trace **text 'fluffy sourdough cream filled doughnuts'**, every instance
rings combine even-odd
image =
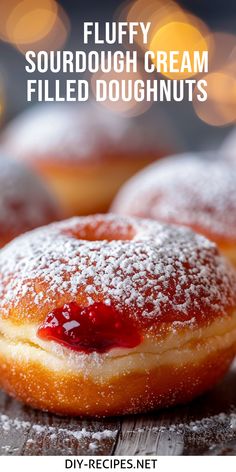
[[[143,121],[140,117],[133,119],[125,118],[109,111],[102,107],[94,104],[55,104],[39,105],[25,112],[14,120],[6,129],[2,137],[2,145],[4,150],[30,165],[45,178],[47,182],[58,197],[68,216],[86,214],[106,211],[120,186],[131,176],[146,165],[163,155],[163,149],[159,141],[163,142],[163,138],[158,136],[157,124],[152,120]]]
[[[23,165],[0,156],[0,248],[8,242],[20,234],[39,226],[45,225],[58,219],[62,216],[54,198],[38,177],[31,172]]]
[[[139,173],[123,186],[112,204],[111,211],[119,214],[136,216],[153,219],[164,222],[187,226],[200,233],[217,243],[221,251],[236,265],[236,169],[218,161],[212,161],[206,156],[200,159],[195,155],[187,154],[166,159],[161,162],[151,165]]]
[[[112,415],[134,413],[185,402],[213,386],[224,374],[235,354],[236,346],[236,328],[235,271],[218,252],[215,244],[185,228],[171,227],[147,220],[123,217],[99,215],[73,219],[35,230],[18,238],[0,251],[0,385],[10,394],[35,407],[62,414],[79,415]]]

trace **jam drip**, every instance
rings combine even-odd
[[[55,341],[75,351],[86,353],[97,352],[102,353],[107,352],[113,348],[132,348],[140,344],[141,340],[141,336],[131,320],[124,314],[117,311],[114,307],[105,305],[104,303],[96,303],[88,307],[80,307],[74,301],[50,312],[39,328],[37,333],[40,338]]]

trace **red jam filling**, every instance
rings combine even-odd
[[[129,318],[111,306],[108,306],[103,303],[96,303],[89,307],[80,307],[74,301],[50,312],[39,328],[37,333],[40,338],[55,341],[75,351],[86,353],[97,352],[102,353],[107,352],[113,348],[132,348],[140,344],[142,339],[137,329]]]

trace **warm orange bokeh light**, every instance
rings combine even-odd
[[[0,38],[5,41],[8,41],[7,33],[6,28],[8,19],[12,12],[19,4],[21,0],[7,0],[7,2],[3,2],[3,0],[0,4]]]
[[[123,8],[123,14],[128,22],[136,21],[140,21],[141,18],[144,23],[148,22],[152,23],[151,24],[149,32],[149,43],[157,29],[165,24],[169,21],[177,19],[177,15],[181,15],[182,11],[178,4],[171,0],[137,0],[132,2]],[[148,49],[147,45],[143,45],[143,39],[142,34],[138,34],[135,39],[137,43],[140,47],[144,49]],[[121,17],[122,12],[121,10],[120,15]],[[183,15],[181,18],[183,19]]]
[[[147,49],[159,29],[168,24],[173,22],[177,22],[190,24],[196,28],[204,37],[209,34],[209,30],[203,21],[197,17],[181,8],[179,4],[172,0],[135,0],[120,7],[118,12],[119,20],[122,20],[122,16],[128,21],[137,21],[150,22],[151,24],[149,32],[149,45],[143,45],[142,39],[142,34],[137,35],[136,41],[141,48]]]
[[[57,3],[52,0],[37,0],[33,2],[30,0],[23,0],[12,11],[8,18],[6,28],[8,40],[13,43],[19,44],[32,43],[43,38],[43,37],[47,35],[52,28],[56,20],[57,14]]]
[[[23,53],[32,47],[35,51],[42,49],[50,50],[62,47],[67,38],[69,29],[69,21],[63,9],[57,4],[56,0],[9,0],[9,4],[0,7],[0,37],[4,40],[11,43]]]
[[[158,21],[158,26],[160,26],[167,22],[167,18],[170,22],[170,19],[177,19],[177,15],[182,13],[184,15],[183,11],[179,5],[175,1],[171,0],[137,0],[131,3],[127,15],[127,21],[140,21],[141,18],[143,22],[153,21],[151,20],[155,17],[155,21],[152,27],[155,28]],[[184,17],[182,15],[182,20]]]
[[[209,57],[209,70],[210,72],[205,78],[208,84],[207,88],[208,96],[207,101],[202,103],[197,101],[195,96],[193,105],[196,113],[202,121],[213,126],[223,126],[231,124],[236,121],[236,35],[223,32],[215,32],[210,34],[207,38],[208,43],[211,45],[211,53]]]
[[[70,22],[68,17],[62,8],[59,5],[58,10],[58,14],[52,28],[50,30],[47,35],[33,43],[19,44],[14,44],[23,54],[31,48],[35,51],[46,50],[46,51],[62,49],[67,40],[70,29]]]
[[[199,30],[190,24],[179,22],[171,22],[156,31],[149,47],[154,53],[157,51],[162,51],[166,52],[168,57],[171,51],[175,51],[179,52],[178,60],[175,65],[175,69],[181,69],[182,60],[184,51],[188,51],[190,59],[192,71],[187,71],[175,72],[167,71],[162,67],[160,71],[163,75],[172,79],[184,79],[195,75],[194,68],[194,51],[199,51],[200,53],[208,50],[207,42]]]
[[[205,78],[208,84],[207,88],[208,98],[206,102],[200,102],[195,98],[193,103],[195,111],[199,118],[206,123],[215,126],[223,126],[235,122],[236,118],[236,80],[234,76],[226,72],[226,70],[219,71],[208,74]]]
[[[135,40],[140,47],[144,50],[151,50],[154,54],[158,51],[163,51],[168,54],[172,51],[180,52],[179,56],[179,66],[182,60],[182,52],[186,50],[190,52],[190,59],[193,63],[192,55],[193,51],[205,51],[209,52],[210,43],[205,39],[209,35],[209,31],[206,25],[201,19],[186,11],[177,3],[173,0],[135,0],[125,4],[118,10],[119,19],[122,19],[122,14],[127,21],[137,21],[150,22],[150,27],[148,37],[148,44],[143,45],[143,37],[141,33],[136,36]],[[194,76],[195,72],[185,70],[184,72],[165,72],[164,67],[161,73],[167,77],[173,79],[184,79]],[[176,69],[180,67],[176,64]]]

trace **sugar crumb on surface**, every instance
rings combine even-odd
[[[236,170],[225,163],[211,161],[205,157],[201,159],[189,154],[170,158],[153,164],[140,172],[126,183],[118,194],[113,204],[113,211],[120,213],[148,217],[162,221],[170,222],[198,228],[210,235],[236,240]]]
[[[27,313],[21,305],[22,318],[33,310],[40,312],[44,305],[58,303],[58,297],[62,297],[67,302],[73,301],[82,289],[88,306],[101,299],[108,305],[113,303],[119,310],[128,310],[130,315],[145,320],[157,320],[167,309],[175,314],[173,329],[178,328],[178,322],[194,325],[195,315],[203,317],[210,313],[224,314],[235,306],[235,274],[219,254],[215,245],[203,237],[195,234],[188,229],[164,225],[148,220],[110,215],[99,215],[95,217],[76,218],[39,229],[18,238],[0,252],[0,312],[5,316],[9,315],[12,307],[16,306],[27,296]]]

